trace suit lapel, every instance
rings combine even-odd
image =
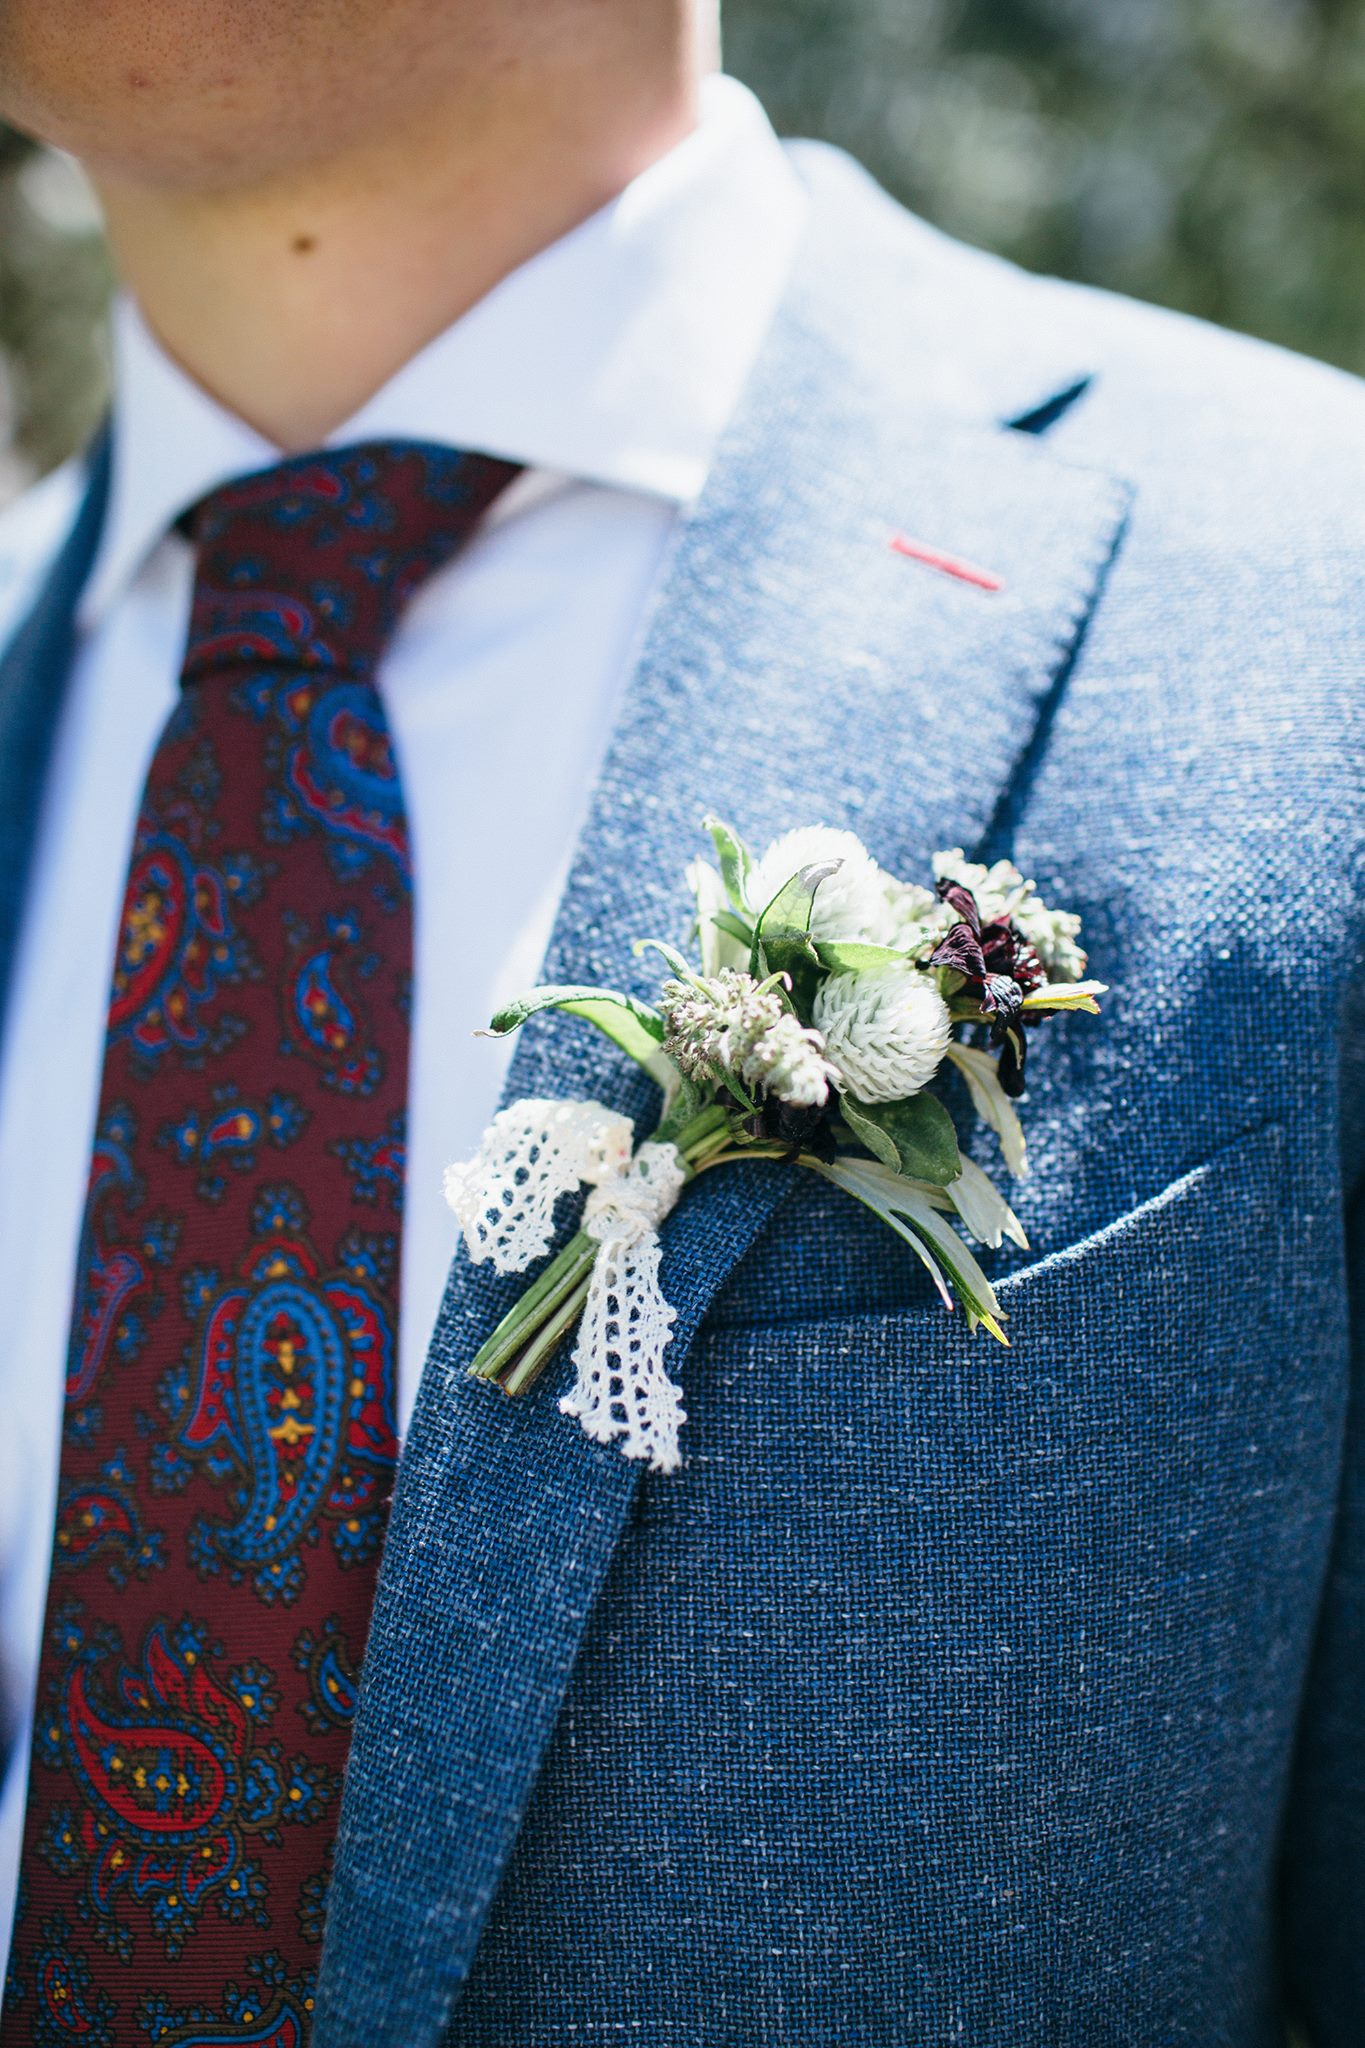
[[[559,911],[546,978],[604,981],[648,993],[656,971],[630,953],[637,934],[679,935],[686,919],[682,865],[698,852],[701,815],[716,808],[757,843],[798,821],[852,825],[888,865],[918,876],[936,846],[979,843],[1078,640],[1120,531],[1127,495],[1109,477],[1065,467],[997,422],[1048,397],[1045,375],[973,393],[962,366],[982,356],[968,308],[961,334],[945,336],[933,251],[922,249],[886,294],[885,319],[900,335],[848,335],[844,315],[889,229],[868,198],[815,206],[807,246],[749,394],[695,514],[682,530]],[[349,1766],[319,1991],[316,2048],[432,2048],[441,2038],[519,1824],[584,1628],[640,1480],[639,1468],[591,1444],[557,1412],[563,1368],[520,1404],[467,1380],[467,1360],[523,1281],[499,1281],[457,1259],[401,1465]],[[664,1289],[678,1311],[669,1367],[685,1386],[687,1353],[711,1300],[790,1190],[782,1168],[757,1164],[708,1177],[687,1193],[666,1230]],[[528,1027],[507,1094],[594,1095],[632,1113],[643,1136],[657,1097],[588,1027],[557,1019]],[[984,566],[1002,582],[994,595],[894,549],[898,533]],[[936,304],[935,361],[919,357],[909,341],[925,300]],[[956,350],[949,404],[927,404],[941,346]],[[1077,365],[1058,358],[1052,392],[1076,381]],[[992,299],[993,321],[1009,320],[1003,281]]]
[[[0,1016],[3,1020],[45,777],[74,648],[76,607],[93,560],[105,514],[109,479],[109,437],[106,429],[91,448],[87,489],[74,522],[32,606],[0,656]]]

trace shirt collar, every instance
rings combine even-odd
[[[737,81],[718,76],[705,81],[700,126],[588,220],[523,265],[404,366],[330,441],[333,446],[373,438],[422,438],[490,453],[535,468],[686,504],[701,493],[717,442],[738,400],[785,283],[805,212],[802,188],[756,99]],[[83,626],[98,624],[184,510],[216,486],[279,460],[279,450],[203,391],[164,351],[126,296],[114,311],[114,464],[107,521],[80,612]]]

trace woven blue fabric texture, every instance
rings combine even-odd
[[[1364,1160],[1365,397],[1352,379],[1162,313],[1020,274],[911,220],[837,154],[803,147],[812,223],[785,305],[703,499],[682,531],[561,906],[548,974],[651,990],[632,938],[684,926],[683,868],[713,807],[757,842],[800,820],[852,825],[890,868],[916,876],[940,845],[1007,853],[1084,918],[1106,1012],[1038,1035],[1030,1062],[1031,1175],[1015,1197],[1033,1248],[995,1261],[1014,1342],[1005,1352],[943,1313],[910,1253],[848,1202],[774,1164],[709,1176],[686,1193],[663,1233],[688,1462],[674,1479],[642,1475],[558,1416],[564,1364],[520,1405],[467,1381],[464,1365],[518,1286],[456,1263],[400,1471],[347,1783],[319,1990],[315,2048],[811,2048],[1278,2048],[1292,2012],[1313,2048],[1360,2048],[1365,2013],[1365,1388],[1352,1396],[1347,1221]],[[594,1094],[647,1120],[652,1091],[582,1025],[560,1018],[524,1032],[508,1094]],[[970,559],[1004,580],[994,596],[897,553],[897,533]]]

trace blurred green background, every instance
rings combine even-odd
[[[947,230],[1038,266],[1172,304],[1365,372],[1365,0],[726,0],[726,65],[756,88],[782,132],[823,135],[851,149],[900,197]],[[94,210],[72,166],[0,130],[0,497],[59,459],[86,435],[103,399],[102,310],[110,282]]]

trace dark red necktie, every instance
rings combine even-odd
[[[374,671],[402,605],[420,581],[451,557],[516,470],[490,458],[397,442],[301,458],[213,493],[186,522],[199,563],[181,697],[154,754],[141,808],[116,957],[94,1157],[77,1272],[53,1569],[37,1700],[18,1914],[0,2036],[4,2048],[242,2043],[293,2048],[305,2043],[341,1779],[393,1475],[400,1216],[412,971],[412,881],[402,791]]]

